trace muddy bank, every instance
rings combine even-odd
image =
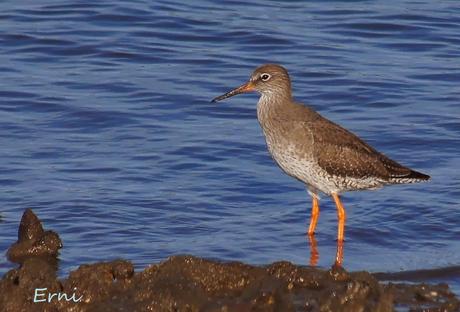
[[[57,253],[62,244],[57,233],[43,230],[40,222],[31,210],[26,210],[21,221],[17,242],[13,244],[7,254],[10,260],[19,263],[19,267],[6,273],[0,281],[0,311],[351,311],[392,311],[397,308],[415,311],[460,311],[460,302],[450,291],[447,285],[403,284],[382,284],[368,272],[347,272],[338,266],[328,270],[297,266],[288,262],[279,262],[263,267],[253,266],[237,262],[221,263],[190,256],[174,256],[161,263],[151,265],[141,272],[134,272],[133,265],[128,261],[122,260],[82,265],[63,279],[57,279]]]

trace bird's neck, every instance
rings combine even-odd
[[[269,93],[264,93],[266,94],[262,94],[258,102],[257,109],[258,120],[262,124],[271,119],[273,119],[282,115],[293,105],[293,100],[290,94],[289,95],[285,95]]]

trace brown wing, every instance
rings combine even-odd
[[[313,157],[315,157],[319,165],[330,174],[344,177],[361,178],[372,177],[389,181],[400,178],[427,180],[429,176],[413,171],[392,160],[366,143],[354,134],[329,120],[323,117],[312,109],[301,104],[296,103],[285,115],[280,115],[275,118],[291,137],[297,137],[312,149]]]
[[[374,177],[386,180],[397,177],[404,177],[410,175],[411,170],[397,163],[376,150],[352,133],[336,124],[326,119],[318,114],[318,117],[305,125],[312,132],[314,143],[314,153],[319,165],[330,174],[356,178]]]

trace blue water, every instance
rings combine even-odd
[[[0,250],[3,254],[16,237],[19,221],[25,208],[32,208],[47,228],[57,230],[63,241],[60,268],[62,275],[84,263],[119,258],[132,259],[137,269],[175,254],[185,253],[224,260],[239,260],[255,264],[265,264],[282,259],[308,265],[310,252],[304,233],[308,224],[311,201],[302,184],[283,174],[269,156],[256,117],[257,95],[244,95],[216,104],[208,102],[214,97],[244,82],[256,66],[269,62],[282,63],[291,73],[295,97],[352,131],[389,156],[432,177],[430,183],[389,187],[380,190],[344,194],[343,201],[348,213],[344,268],[380,272],[442,268],[460,265],[460,3],[456,1],[260,1],[180,1],[41,1],[3,2],[0,17],[0,218]],[[335,257],[336,213],[332,199],[323,197],[316,237],[320,256],[318,266],[330,267]],[[460,292],[460,274],[444,279]],[[0,274],[13,266],[1,257]]]

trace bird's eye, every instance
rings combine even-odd
[[[271,75],[266,73],[264,73],[260,76],[262,81],[268,81],[271,77]]]

